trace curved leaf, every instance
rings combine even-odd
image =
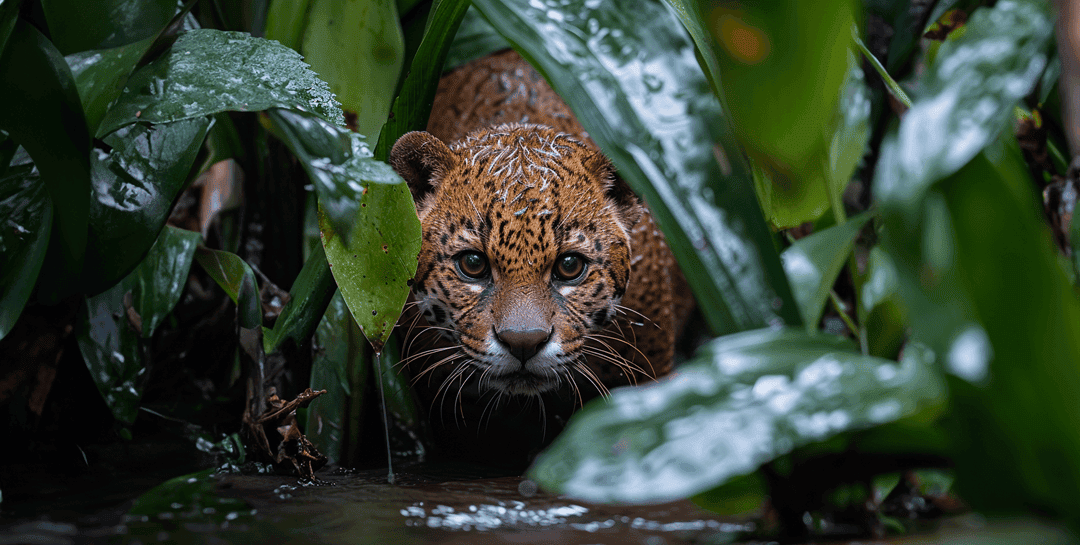
[[[322,245],[319,243],[305,262],[290,291],[290,300],[281,311],[272,329],[264,329],[264,352],[271,353],[278,349],[287,339],[291,339],[299,346],[305,345],[318,324],[328,310],[327,306],[337,290]],[[316,391],[326,388],[312,383],[311,388]],[[320,401],[320,403],[333,403],[330,401]]]
[[[238,321],[241,327],[248,329],[254,329],[260,326],[262,319],[262,311],[259,290],[253,271],[245,261],[235,254],[220,250],[215,250],[199,245],[196,250],[195,258],[203,268],[227,294],[237,306]]]
[[[123,283],[129,284],[133,297],[133,309],[141,319],[141,337],[149,338],[167,315],[171,312],[179,300],[186,285],[196,247],[202,241],[199,233],[167,226],[162,231],[144,259]]]
[[[416,256],[420,251],[421,228],[408,188],[400,178],[397,184],[367,183],[360,198],[361,213],[357,215],[350,243],[346,245],[336,233],[320,207],[319,221],[323,244],[334,278],[357,323],[378,354],[400,316],[410,290],[409,285],[416,271]]]
[[[205,116],[225,111],[258,111],[279,107],[311,112],[336,125],[344,125],[342,113],[328,87],[301,59],[297,53],[273,41],[253,37],[245,33],[199,29],[182,34],[167,53],[132,75],[120,97],[103,119],[96,133],[99,137],[137,121],[160,123]]]
[[[11,168],[0,179],[0,256],[0,262],[5,264],[0,270],[0,340],[10,332],[30,296],[45,257],[52,221],[52,203],[36,171],[30,164]]]
[[[547,79],[574,111],[582,125],[616,166],[621,176],[645,199],[663,231],[699,301],[701,309],[714,332],[722,333],[784,323],[799,324],[800,317],[754,193],[747,167],[695,57],[694,47],[671,12],[661,4],[628,0],[604,3],[581,0],[516,0],[512,1],[474,0],[474,5]]]
[[[210,119],[203,117],[162,125],[133,125],[109,135],[104,142],[113,148],[107,153],[100,151],[92,156],[91,238],[86,257],[85,285],[88,293],[96,293],[112,285],[139,263],[156,239],[167,219],[173,204],[185,186],[190,171],[211,123]]]
[[[140,41],[116,48],[104,50],[91,50],[68,55],[66,60],[72,72],[91,131],[95,131],[105,114],[109,104],[119,96],[131,73],[156,39],[151,37]]]
[[[49,28],[49,32],[60,51],[66,54],[94,49],[111,49],[153,36],[170,21],[179,10],[178,2],[174,0],[97,0],[90,2],[79,0],[42,0],[42,6]]]
[[[928,418],[938,411],[945,398],[944,384],[931,365],[933,352],[910,345],[901,363],[857,354],[847,341],[790,328],[778,330],[755,330],[718,338],[705,345],[695,358],[655,385],[615,390],[610,397],[589,403],[528,472],[543,487],[591,502],[660,503],[708,491],[737,476],[749,474],[763,464],[800,446],[818,442],[844,432],[862,429],[903,418]]]
[[[75,85],[67,64],[53,45],[39,32],[27,23],[19,20],[15,26],[0,58],[0,105],[0,129],[8,132],[12,140],[24,147],[34,162],[49,193],[54,206],[52,241],[43,272],[39,297],[48,302],[55,302],[65,295],[77,292],[87,240],[87,225],[89,213],[91,141]]]
[[[796,241],[781,254],[781,259],[792,288],[793,293],[800,306],[804,324],[809,328],[816,329],[822,311],[838,275],[850,255],[856,236],[871,215],[865,214],[846,222],[812,234]]]
[[[86,299],[79,311],[76,333],[79,348],[85,363],[100,393],[116,419],[123,423],[132,424],[136,418],[146,376],[147,355],[125,300],[131,288],[130,282],[120,282],[105,292]]]
[[[474,8],[465,13],[459,26],[447,51],[443,70],[449,70],[473,60],[501,50],[511,48],[510,43],[493,29]],[[444,21],[442,17],[430,19],[436,23]]]

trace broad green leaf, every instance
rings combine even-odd
[[[864,309],[868,311],[873,309],[881,303],[893,297],[897,292],[898,288],[897,271],[892,259],[880,246],[874,246],[870,251],[869,255],[868,270],[861,294],[861,303]]]
[[[78,291],[87,241],[87,226],[89,213],[91,141],[75,85],[67,64],[51,42],[26,22],[19,21],[15,26],[0,57],[0,105],[0,130],[6,131],[14,141],[24,147],[34,162],[53,202],[53,227],[38,297],[47,302],[55,302],[64,296]]]
[[[746,164],[697,61],[694,48],[675,16],[661,3],[622,0],[614,2],[535,0],[474,0],[474,6],[539,70],[571,107],[586,130],[615,165],[621,175],[649,204],[701,305],[702,311],[713,332],[724,333],[779,324],[799,325],[800,318],[754,192]]]
[[[167,226],[161,232],[144,259],[123,283],[129,284],[133,295],[133,308],[141,318],[142,338],[149,338],[178,302],[186,285],[196,247],[201,241],[201,236],[194,232]]]
[[[849,49],[848,56],[848,67],[841,90],[835,119],[831,127],[833,131],[828,150],[828,184],[832,208],[843,214],[841,197],[866,151],[870,132],[869,122],[871,114],[870,91],[866,84],[859,57]]]
[[[104,292],[86,299],[78,314],[76,329],[76,338],[85,363],[102,397],[116,419],[130,425],[135,421],[143,391],[149,354],[148,346],[142,342],[124,299],[131,290],[131,283],[123,281]]]
[[[531,468],[528,474],[547,489],[591,502],[657,503],[691,496],[714,488],[796,448],[818,442],[840,434],[906,418],[922,420],[935,416],[945,399],[944,383],[931,364],[935,357],[931,351],[911,344],[901,363],[857,354],[845,340],[790,328],[748,331],[714,339],[670,376],[653,385],[615,390],[610,397],[589,403]]]
[[[119,96],[131,73],[156,39],[152,36],[143,40],[115,48],[104,50],[90,50],[68,55],[66,60],[72,72],[82,103],[90,130],[95,131],[103,118],[110,103]]]
[[[264,351],[269,354],[278,349],[287,339],[291,339],[299,346],[305,345],[325,312],[329,312],[327,306],[334,295],[336,288],[322,245],[318,243],[312,253],[308,258],[290,290],[290,299],[280,313],[272,330],[264,328]],[[313,389],[321,389],[312,384]]]
[[[0,3],[0,56],[2,54],[9,36],[13,30],[18,19],[18,15],[21,4],[21,0],[7,0]]]
[[[5,263],[0,269],[0,339],[6,336],[17,320],[30,296],[45,257],[52,221],[52,203],[36,171],[29,165],[12,167],[0,179],[0,240],[0,263]]]
[[[269,118],[276,133],[289,147],[306,171],[314,186],[322,209],[334,231],[342,234],[346,244],[350,244],[354,223],[358,215],[365,212],[361,203],[367,191],[373,186],[391,185],[404,183],[388,164],[372,158],[372,153],[361,135],[340,127],[335,126],[313,115],[277,109],[269,112]]]
[[[320,208],[319,221],[323,244],[335,280],[357,324],[378,353],[398,320],[410,290],[409,285],[415,273],[421,238],[420,224],[408,189],[400,177],[398,183],[367,183],[359,199],[361,210],[356,217],[350,244],[344,244]]]
[[[201,529],[210,526],[223,529],[229,526],[248,528],[256,521],[256,510],[252,508],[242,499],[219,494],[219,479],[213,475],[219,470],[212,468],[171,479],[157,486],[135,499],[127,515],[128,535],[141,537],[143,542],[161,536],[163,527],[169,522],[183,527],[196,526]],[[186,538],[182,532],[171,532],[172,537],[179,533]],[[198,540],[192,533],[192,540]]]
[[[394,0],[375,0],[344,2],[337,0],[310,0],[306,15],[300,51],[313,70],[328,83],[331,91],[349,116],[350,126],[373,142],[387,118],[404,60],[404,41]]]
[[[855,238],[864,224],[870,218],[870,214],[865,214],[838,225],[812,234],[796,241],[780,255],[795,298],[799,304],[804,325],[811,329],[816,329],[829,294],[844,264],[850,256]]]
[[[262,311],[259,290],[254,274],[249,265],[237,255],[224,251],[210,249],[200,245],[196,249],[195,258],[204,269],[237,305],[238,321],[241,327],[251,329],[259,327],[262,320]]]
[[[764,214],[779,227],[791,227],[820,217],[837,198],[848,180],[851,170],[833,177],[832,160],[836,130],[847,125],[850,114],[861,118],[864,125],[869,104],[864,95],[851,112],[840,111],[846,75],[856,90],[863,84],[849,73],[861,73],[857,63],[849,63],[855,4],[852,0],[833,0],[810,5],[800,0],[783,0],[766,3],[719,3],[705,12],[714,41],[711,45],[719,64],[721,81],[732,126],[754,163],[765,172],[770,198]],[[861,142],[853,142],[855,159],[846,158],[842,166],[855,163],[862,154]],[[768,100],[761,100],[766,88]]]
[[[108,153],[99,150],[92,157],[92,195],[90,219],[91,235],[86,257],[85,284],[88,293],[96,293],[112,285],[140,262],[161,231],[174,203],[186,185],[187,179],[210,125],[209,118],[202,117],[161,125],[136,124],[112,133],[104,141],[112,148]]]
[[[385,160],[395,141],[407,132],[426,128],[443,65],[456,31],[469,7],[470,2],[466,0],[440,0],[429,18],[431,22],[417,51],[412,60],[408,75],[398,96],[394,101],[390,117],[380,132],[375,154],[378,159]]]
[[[362,334],[350,315],[344,300],[339,292],[334,294],[315,330],[310,387],[314,390],[327,390],[307,409],[307,435],[325,455],[335,461],[346,465],[352,463],[356,449],[360,447],[360,438],[364,421],[362,413],[370,366],[370,350]]]
[[[79,0],[42,0],[42,6],[49,28],[49,32],[57,46],[65,55],[93,49],[109,49],[129,44],[153,36],[168,23],[180,9],[177,0],[97,0],[90,2]]]
[[[719,49],[710,29],[706,14],[703,10],[703,2],[696,0],[664,0],[674,11],[694,41],[704,63],[703,69],[713,88],[720,100],[723,108],[727,109],[722,91],[721,73],[719,53]]]
[[[252,37],[244,33],[201,29],[187,32],[179,37],[167,53],[132,75],[120,97],[107,113],[97,131],[99,137],[138,121],[161,123],[206,116],[224,111],[259,111],[271,108],[286,108],[313,113],[337,125],[345,124],[341,111],[326,84],[314,74],[297,53],[273,41]]]
[[[266,22],[265,37],[272,40],[276,40],[286,47],[297,51],[301,50],[301,42],[306,24],[307,12],[309,8],[310,0],[273,0],[270,4]]]
[[[475,9],[469,9],[465,14],[446,53],[444,69],[448,70],[495,52],[512,47],[509,42],[495,31],[493,27],[485,21]],[[444,18],[433,19],[436,23],[444,21]]]
[[[1009,125],[1017,101],[1030,92],[1046,64],[1046,49],[1052,28],[1049,17],[1036,3],[1006,0],[990,8],[980,8],[972,14],[962,37],[943,43],[933,64],[929,66],[915,93],[915,102],[905,115],[898,130],[888,136],[882,144],[874,185],[874,195],[884,203],[917,203],[921,194],[933,183],[955,172],[967,163]]]

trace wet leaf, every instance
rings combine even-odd
[[[113,284],[129,272],[139,262],[156,239],[167,219],[174,202],[186,185],[187,179],[210,125],[210,119],[203,117],[162,125],[135,124],[109,135],[104,142],[113,148],[108,153],[98,150],[92,157],[92,195],[90,221],[91,237],[86,258],[85,285],[88,293],[96,293]]]
[[[884,203],[917,203],[921,194],[933,183],[955,172],[967,163],[1008,126],[1015,104],[1033,88],[1047,61],[1046,48],[1053,29],[1048,15],[1033,2],[1005,1],[997,3],[993,9],[981,8],[973,13],[962,36],[942,44],[935,61],[921,80],[915,94],[915,102],[905,115],[899,129],[884,139],[874,183],[874,195]]]
[[[457,30],[469,7],[470,2],[466,0],[440,0],[429,18],[431,22],[418,49],[411,62],[408,75],[398,96],[393,103],[390,117],[379,134],[375,157],[385,161],[395,141],[407,132],[426,128],[443,65]]]
[[[359,446],[363,422],[362,411],[369,372],[370,350],[362,334],[350,315],[344,300],[339,292],[334,294],[315,331],[310,388],[328,391],[308,408],[306,425],[307,435],[332,461],[348,464],[354,459],[355,451]]]
[[[238,321],[241,327],[251,329],[259,327],[262,320],[261,302],[257,283],[253,272],[248,264],[238,256],[226,251],[210,249],[200,245],[196,248],[195,258],[204,269],[237,305]]]
[[[421,239],[420,224],[408,189],[399,177],[399,184],[367,183],[359,201],[362,210],[356,217],[351,241],[347,246],[337,234],[320,206],[319,222],[324,248],[336,282],[358,325],[378,353],[400,316],[410,290],[409,285],[417,267],[416,256],[419,252]]]
[[[287,339],[291,339],[299,346],[304,346],[319,322],[336,290],[336,286],[321,244],[317,244],[316,248],[308,258],[290,290],[290,299],[279,315],[273,329],[264,329],[263,343],[265,352],[269,354],[278,349]],[[316,391],[326,388],[312,383],[311,388]]]
[[[704,14],[709,25],[732,126],[754,163],[766,173],[769,199],[763,202],[766,216],[778,227],[791,227],[820,217],[837,198],[850,177],[850,166],[861,157],[866,135],[847,135],[861,123],[865,125],[869,110],[858,62],[850,62],[851,30],[854,23],[854,2],[847,0],[818,1],[811,10],[798,0],[765,3],[718,3]],[[845,82],[851,87],[845,91],[856,101],[844,111]],[[769,100],[761,100],[762,89],[769,89]]]
[[[341,104],[342,109],[355,115],[355,130],[374,142],[387,117],[404,61],[404,41],[394,0],[371,0],[363,2],[341,2],[337,0],[310,0],[306,14],[300,51],[313,70],[329,84],[330,90]]]
[[[201,236],[194,232],[167,226],[162,231],[142,262],[134,270],[124,282],[130,284],[133,297],[133,308],[141,318],[142,338],[150,338],[157,327],[172,310],[178,302],[185,287],[196,247],[201,241]]]
[[[607,400],[596,400],[585,407],[530,470],[529,475],[546,488],[593,502],[658,503],[697,494],[752,472],[762,464],[803,445],[813,444],[840,434],[906,418],[925,420],[935,415],[945,400],[944,383],[931,364],[935,356],[930,351],[911,344],[900,363],[857,354],[845,340],[789,328],[749,331],[714,339],[670,376],[653,385],[615,390]]]
[[[653,2],[527,1],[476,0],[473,5],[541,72],[570,106],[586,130],[614,163],[622,177],[640,194],[651,208],[699,301],[706,302],[700,307],[713,332],[725,333],[783,323],[799,324],[800,317],[752,188],[750,174],[695,56],[694,47],[671,12],[665,6]]]
[[[81,0],[42,0],[42,6],[49,28],[49,32],[57,46],[65,55],[93,49],[109,49],[129,44],[153,36],[170,21],[179,10],[178,2],[174,0],[97,0],[93,2],[85,2]]]
[[[160,536],[165,523],[177,524],[201,528],[212,527],[224,528],[231,525],[246,527],[255,522],[256,510],[251,508],[245,501],[232,497],[223,497],[218,494],[218,480],[213,476],[217,470],[212,468],[171,479],[155,487],[136,499],[129,510],[127,524],[130,535],[142,536],[144,540]]]
[[[109,110],[97,131],[98,137],[138,121],[161,123],[204,116],[226,111],[259,111],[271,108],[286,108],[313,113],[336,125],[344,125],[342,113],[328,87],[301,59],[297,53],[273,41],[252,37],[245,33],[201,29],[187,32],[179,37],[167,53],[132,75],[119,99]]]
[[[54,211],[50,247],[43,270],[39,297],[46,302],[55,302],[64,296],[78,291],[87,241],[87,226],[89,211],[91,141],[76,88],[66,62],[49,40],[27,23],[19,21],[15,25],[0,58],[0,103],[7,106],[0,108],[0,130],[6,131],[14,141],[23,146],[34,161],[53,203]]]
[[[46,254],[52,222],[52,203],[35,169],[30,164],[11,168],[0,179],[0,261],[6,265],[0,268],[0,339],[6,336],[16,322],[31,294]]]
[[[88,298],[80,309],[77,323],[76,336],[83,359],[101,395],[117,420],[132,425],[137,415],[146,376],[146,365],[149,355],[127,310],[125,299],[131,288],[131,282],[121,282],[104,292]]]
[[[809,328],[816,329],[829,294],[844,264],[850,256],[857,235],[871,215],[863,214],[844,223],[812,234],[796,241],[780,255],[795,298],[799,304],[804,324]]]
[[[154,36],[143,40],[115,48],[104,50],[91,50],[69,55],[65,58],[72,72],[82,103],[90,130],[95,131],[103,118],[110,103],[119,96],[135,66],[154,42]]]

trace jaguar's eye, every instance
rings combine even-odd
[[[563,254],[557,258],[553,272],[554,276],[561,281],[568,282],[576,280],[582,277],[586,268],[586,262],[584,258],[577,254]]]
[[[473,251],[468,251],[460,253],[456,258],[456,266],[459,273],[468,279],[478,280],[486,277],[489,273],[489,268],[487,259],[483,254]]]

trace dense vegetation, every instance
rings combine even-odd
[[[687,497],[720,512],[754,509],[769,495],[784,530],[796,534],[841,520],[887,519],[881,499],[931,483],[954,482],[957,497],[986,514],[1040,513],[1077,527],[1080,483],[1080,309],[1071,214],[1076,195],[1059,89],[1078,52],[1055,50],[1054,15],[1047,2],[1028,0],[847,1],[803,2],[500,0],[400,2],[140,1],[0,1],[0,362],[0,402],[10,437],[43,450],[56,441],[138,440],[140,419],[180,418],[210,428],[209,409],[231,413],[225,432],[262,429],[265,410],[307,387],[329,391],[301,414],[309,440],[332,460],[351,465],[386,452],[359,439],[375,418],[367,400],[379,393],[399,429],[418,430],[423,422],[394,368],[398,355],[391,331],[405,303],[420,231],[408,190],[383,160],[398,135],[424,127],[440,71],[510,43],[544,74],[657,217],[698,298],[706,340],[672,376],[655,385],[624,389],[587,406],[528,473],[543,487],[593,501],[654,502]],[[107,421],[76,433],[88,417],[71,417],[84,406],[108,407]],[[236,440],[219,432],[197,436],[210,449],[234,450]],[[422,449],[415,433],[391,438],[399,453]]]

